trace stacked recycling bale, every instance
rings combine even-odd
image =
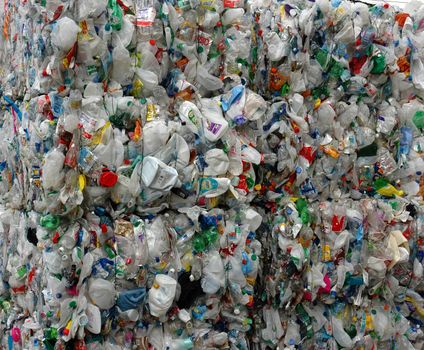
[[[1,194],[1,259],[0,309],[2,344],[21,348],[136,349],[202,349],[293,348],[303,346],[324,349],[337,347],[370,349],[395,344],[404,349],[422,345],[423,292],[423,241],[421,197],[423,102],[424,76],[422,72],[424,7],[412,4],[408,15],[383,4],[374,7],[342,1],[237,1],[167,2],[115,0],[6,2],[3,26],[1,139],[5,141],[0,148]]]

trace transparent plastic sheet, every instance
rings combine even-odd
[[[373,6],[341,0],[233,1],[201,1],[107,0],[97,1],[5,0],[1,42],[0,185],[0,346],[10,349],[360,349],[421,349],[423,345],[424,298],[423,269],[424,250],[423,173],[424,80],[424,7],[413,0],[403,12],[384,4]]]

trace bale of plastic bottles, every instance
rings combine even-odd
[[[413,0],[402,10],[383,3],[378,5],[340,0],[4,0],[0,55],[0,350],[74,350],[303,349],[422,349],[424,313],[424,178],[424,4]]]

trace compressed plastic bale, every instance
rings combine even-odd
[[[422,257],[422,101],[422,5],[411,1],[402,13],[388,4],[372,6],[344,1],[229,1],[206,3],[111,0],[73,4],[65,1],[5,3],[3,24],[0,131],[0,196],[0,317],[1,345],[26,348],[124,349],[149,347],[177,349],[238,348],[383,348],[388,346],[410,349],[422,346]],[[154,281],[160,275],[173,282],[158,300]]]

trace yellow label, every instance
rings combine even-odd
[[[131,92],[132,95],[135,96],[140,96],[144,85],[141,80],[137,79],[136,79],[133,84],[133,88]]]
[[[256,282],[256,279],[252,277],[246,277],[246,279],[247,283],[251,285],[252,286],[254,286]]]
[[[92,138],[92,145],[97,145],[101,143],[104,135],[106,131],[111,125],[112,124],[108,121],[107,120],[106,124],[95,133]]]
[[[339,6],[336,11],[337,15],[339,15],[341,18],[345,13],[345,9],[341,6]]]
[[[165,269],[167,265],[166,261],[161,261],[159,265],[159,268],[163,270],[164,269]]]
[[[208,202],[210,208],[214,208],[218,205],[219,201],[218,197],[212,197],[214,198],[210,198],[209,197]]]
[[[201,4],[200,7],[204,9],[211,10],[211,11],[214,10],[214,6],[215,2],[214,0],[201,0],[200,3]]]
[[[280,8],[280,16],[282,20],[285,16],[285,12],[284,5],[281,5]]]
[[[327,244],[325,244],[322,249],[322,260],[326,262],[331,261],[331,250],[329,245]]]
[[[327,145],[323,147],[324,154],[325,153],[333,158],[338,159],[340,154],[339,153],[337,149],[333,146],[331,145]]]
[[[366,317],[366,328],[370,330],[374,329],[372,318],[370,314],[367,314]]]
[[[81,40],[92,40],[92,38],[90,34],[89,35],[89,30],[87,22],[85,20],[81,22],[80,23],[80,28],[81,30],[79,34],[78,35],[78,39]]]
[[[84,189],[86,185],[86,180],[85,175],[81,174],[80,174],[78,179],[79,189],[82,192]]]
[[[147,110],[146,119],[148,122],[153,121],[156,116],[157,112],[156,111],[155,105],[151,103],[150,102],[147,106]]]

